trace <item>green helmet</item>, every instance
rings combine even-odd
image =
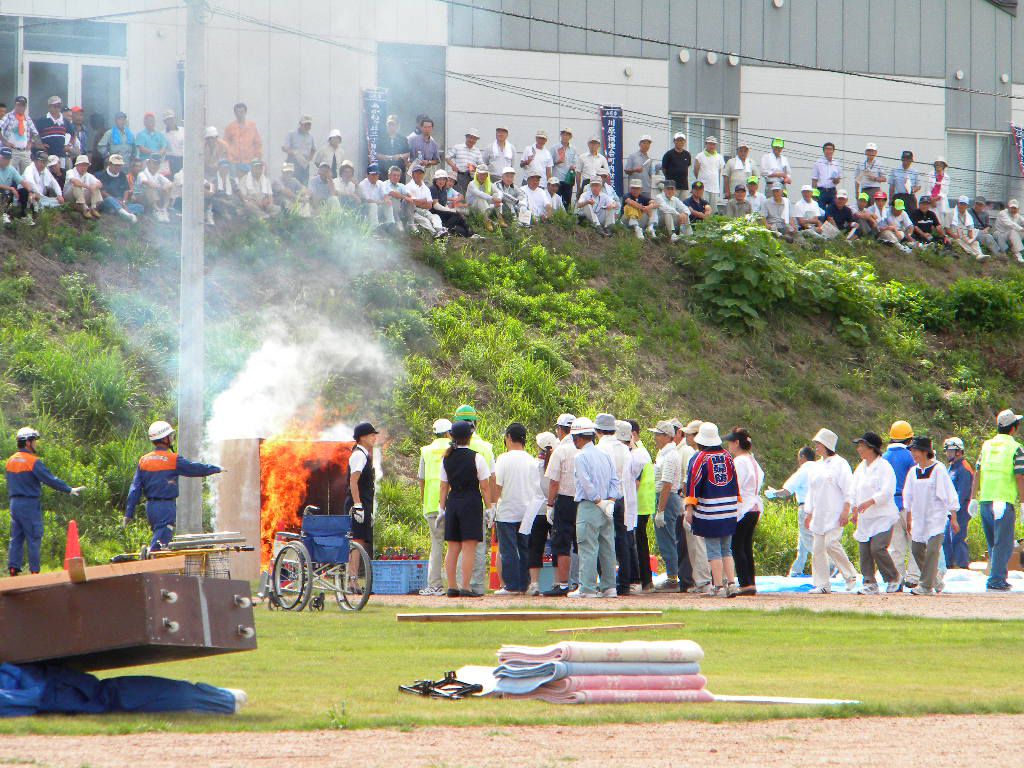
[[[478,419],[478,415],[476,410],[472,405],[464,404],[457,408],[454,414],[453,421],[465,421],[476,422]]]

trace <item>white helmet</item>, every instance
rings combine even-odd
[[[149,426],[148,435],[150,442],[160,440],[174,434],[175,430],[167,421],[156,421]]]
[[[963,440],[958,437],[952,437],[945,440],[944,445],[944,450],[956,450],[963,451],[965,450]]]
[[[24,427],[19,429],[16,436],[17,441],[27,441],[39,438],[40,434],[34,427]]]
[[[595,433],[595,425],[593,421],[585,417],[577,417],[573,423],[570,432],[572,436],[582,435],[587,436],[593,436]]]

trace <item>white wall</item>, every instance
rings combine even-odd
[[[863,149],[867,142],[877,143],[884,166],[895,167],[903,149],[913,150],[918,171],[928,171],[934,157],[945,154],[945,93],[942,89],[872,80],[859,77],[767,67],[743,67],[741,74],[741,114],[739,122],[740,137],[751,143],[751,155],[757,161],[769,150],[770,136],[782,136],[787,142],[785,152],[794,170],[794,184],[810,183],[812,164],[821,155],[820,146],[827,141],[833,141],[845,172],[842,184],[854,195],[854,168],[863,158]],[[942,83],[938,80],[917,79],[917,83]]]

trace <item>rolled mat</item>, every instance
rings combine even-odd
[[[566,641],[543,647],[505,645],[498,651],[499,662],[522,661],[542,662],[553,661],[580,662],[664,662],[687,663],[701,662],[705,654],[697,643],[687,640],[666,641],[628,641],[613,643]]]
[[[703,689],[708,682],[703,675],[675,675],[657,676],[635,675],[598,675],[600,676],[568,677],[548,683],[541,687],[540,691],[548,693],[565,693],[598,690],[685,690],[690,691]]]
[[[714,697],[707,689],[695,690],[588,690],[559,693],[546,691],[542,689],[529,695],[514,698],[535,699],[555,704],[603,704],[626,703],[709,703],[714,701]]]
[[[547,683],[568,677],[605,676],[695,676],[701,671],[698,663],[619,662],[551,662],[539,663],[512,661],[495,668],[493,675],[497,678],[496,691],[510,694],[526,694]]]

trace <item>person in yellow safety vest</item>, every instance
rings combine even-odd
[[[656,491],[654,475],[654,464],[648,450],[641,441],[641,429],[637,421],[629,420],[633,441],[632,456],[634,473],[641,467],[637,492],[638,517],[635,532],[635,541],[638,559],[638,574],[635,574],[643,592],[654,592],[653,580],[650,564],[650,548],[648,538],[648,522],[651,516],[656,510]]]
[[[432,428],[435,438],[431,443],[421,448],[418,476],[422,498],[422,511],[427,521],[431,540],[427,584],[418,594],[424,596],[442,596],[446,595],[443,582],[444,548],[444,535],[443,518],[439,517],[440,473],[443,458],[451,443],[450,432],[453,423],[446,419],[437,419]]]
[[[488,571],[488,554],[491,542],[490,532],[494,522],[495,509],[492,503],[495,493],[495,484],[494,475],[495,457],[492,444],[484,440],[476,430],[479,419],[478,413],[472,405],[463,404],[456,409],[452,421],[468,421],[475,427],[469,445],[470,449],[482,455],[491,473],[488,498],[485,499],[484,538],[477,546],[473,573],[470,587],[471,591],[486,595]]]
[[[1010,591],[1011,587],[1007,580],[1007,567],[1015,542],[1014,536],[1017,507],[1024,495],[1024,449],[1015,437],[1024,416],[1017,415],[1010,409],[999,412],[997,419],[997,435],[984,442],[977,462],[973,492],[978,501],[970,504],[972,515],[979,510],[989,554],[989,573],[986,586],[988,591],[1001,592]],[[1024,517],[1024,504],[1020,510]]]

